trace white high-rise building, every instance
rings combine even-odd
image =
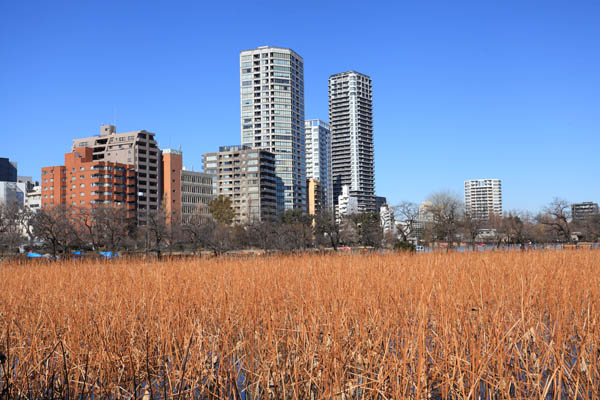
[[[329,124],[317,119],[305,121],[306,165],[306,173],[307,179],[315,179],[319,181],[321,188],[321,205],[322,209],[332,211],[333,209],[333,191],[331,173],[331,140]]]
[[[291,49],[266,46],[242,52],[240,56],[241,143],[245,145],[267,150],[275,155],[277,184],[277,206],[278,212],[289,209],[306,209],[307,202],[304,123],[304,80],[303,59]]]
[[[376,211],[375,192],[374,159],[372,102],[372,82],[369,76],[353,71],[332,75],[329,79],[329,114],[332,143],[332,165],[333,195],[335,202],[342,191],[343,185],[350,185],[350,194],[358,199],[358,207],[360,212],[369,211]]]
[[[500,179],[479,179],[477,180],[468,180],[464,182],[465,195],[465,208],[467,213],[474,219],[483,220],[487,220],[491,214],[502,215],[502,188]]]

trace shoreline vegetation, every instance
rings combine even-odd
[[[273,255],[268,257],[225,257],[149,260],[126,258],[107,261],[89,260],[30,263],[6,260],[0,267],[0,398],[122,399],[213,398],[242,399],[409,399],[600,398],[600,250],[582,249],[571,251],[394,253]]]

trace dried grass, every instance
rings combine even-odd
[[[109,263],[87,262],[0,266],[0,351],[6,356],[0,378],[0,398],[119,398],[338,399],[363,398],[398,399],[453,398],[600,398],[600,251],[399,255],[315,255],[151,262],[124,260]]]

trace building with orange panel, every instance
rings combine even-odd
[[[123,206],[135,216],[136,208],[136,173],[133,165],[106,161],[93,161],[93,149],[88,147],[79,147],[72,152],[65,154],[65,166],[42,167],[41,197],[42,208],[60,205],[65,205],[90,208],[96,205],[112,205]]]
[[[161,184],[161,192],[163,193],[162,206],[169,224],[181,224],[189,221],[194,214],[209,216],[208,206],[209,202],[214,198],[213,189],[213,175],[201,172],[187,170],[183,165],[183,156],[181,150],[167,149],[161,150],[161,169],[162,173]]]
[[[170,149],[163,149],[161,158],[163,178],[162,176],[163,208],[166,215],[167,223],[181,223],[182,200],[181,189],[181,175],[183,166],[182,155],[181,151]]]

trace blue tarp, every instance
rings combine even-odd
[[[99,254],[107,258],[111,258],[118,257],[118,255],[119,254],[108,251],[103,251],[99,252]]]
[[[30,252],[28,254],[27,252],[27,257],[32,258],[36,258],[45,257],[42,254]]]

